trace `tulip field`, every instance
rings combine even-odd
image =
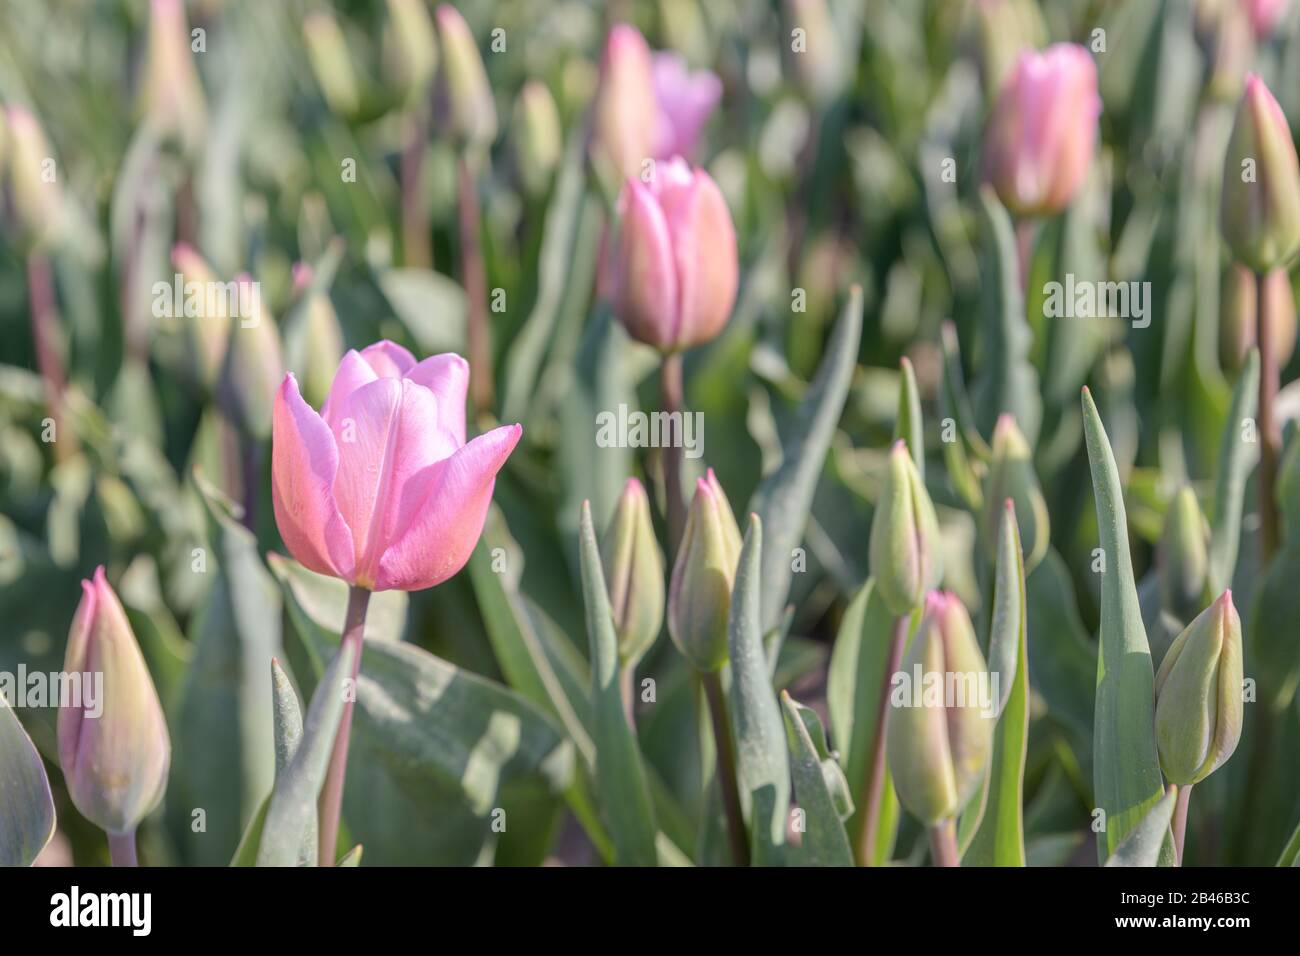
[[[1300,3],[1289,0],[276,0],[10,0],[0,10],[0,866],[1283,867],[1300,864],[1300,372],[1295,333],[1300,270]],[[79,925],[76,887],[51,924]]]

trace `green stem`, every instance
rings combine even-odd
[[[737,782],[730,725],[719,671],[701,674],[709,709],[717,754],[717,774],[720,784],[726,816],[733,861],[737,866],[749,866],[749,849]]]
[[[932,825],[928,830],[931,850],[932,864],[937,867],[960,867],[960,862],[957,845],[955,821],[952,817]]]
[[[471,371],[470,394],[476,416],[491,415],[494,403],[494,390],[491,343],[488,310],[486,269],[481,247],[480,230],[480,213],[475,172],[467,155],[462,154],[459,165],[459,217],[462,283],[466,293],[468,310],[467,321],[468,357]]]
[[[114,867],[138,867],[135,829],[122,834],[107,833],[111,862]]]
[[[635,664],[631,662],[620,663],[619,684],[626,718],[629,725],[635,733],[636,726],[635,715]]]
[[[318,864],[322,866],[334,866],[346,770],[356,685],[362,654],[365,617],[371,593],[368,589],[354,585],[350,589],[341,646],[352,646],[353,654],[350,686],[353,692],[347,695],[319,802]]]
[[[910,614],[895,618],[891,632],[889,656],[877,702],[876,722],[867,777],[864,788],[865,800],[859,818],[857,845],[859,849],[859,865],[872,866],[878,852],[879,823],[884,797],[884,782],[887,774],[885,741],[889,714],[889,692],[893,676],[900,668],[910,622]]]
[[[1281,435],[1274,411],[1280,384],[1280,370],[1272,331],[1267,320],[1269,305],[1267,291],[1268,285],[1266,273],[1256,273],[1256,340],[1259,348],[1260,368],[1258,400],[1259,430],[1262,444],[1259,468],[1259,495],[1262,551],[1265,565],[1277,550],[1280,540],[1280,523],[1276,498],[1276,486],[1281,446]]]
[[[686,517],[686,507],[682,485],[682,445],[683,435],[673,430],[663,451],[663,467],[670,547],[670,555],[676,555],[683,534]],[[684,395],[681,353],[674,353],[664,357],[660,371],[661,406],[668,417],[670,431],[675,413],[683,413]]]
[[[1183,863],[1185,838],[1188,809],[1192,788],[1191,784],[1174,788],[1177,793],[1176,802],[1172,824],[1177,865],[1181,867]]]

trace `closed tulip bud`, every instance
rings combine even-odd
[[[1240,739],[1243,715],[1243,678],[1241,624],[1229,591],[1225,591],[1214,603],[1193,620],[1171,645],[1156,675],[1155,732],[1161,766],[1169,782],[1179,786],[1193,785],[1204,779],[1232,755]]]
[[[994,430],[984,512],[984,537],[990,559],[996,560],[998,535],[1006,500],[1011,500],[1014,504],[1024,555],[1025,574],[1030,573],[1045,556],[1049,544],[1050,518],[1034,468],[1031,449],[1010,414],[1000,416]]]
[[[424,0],[387,0],[393,51],[391,60],[394,71],[393,81],[402,92],[406,102],[415,105],[423,99],[438,64],[437,39]]]
[[[979,700],[979,688],[991,686],[970,618],[960,600],[948,592],[932,592],[927,599],[924,615],[911,644],[901,673],[906,681],[894,676],[890,699],[892,709],[887,727],[886,748],[894,784],[900,803],[927,827],[956,816],[969,800],[982,777],[991,750],[994,722],[991,700]]]
[[[869,542],[869,562],[877,589],[888,608],[896,616],[907,614],[920,607],[926,592],[938,586],[942,576],[941,542],[933,504],[920,479],[905,442],[901,440],[895,442],[889,454],[887,469],[873,519]]]
[[[82,581],[83,594],[70,630],[64,665],[65,674],[81,674],[82,700],[59,708],[57,730],[60,761],[70,796],[81,815],[111,834],[130,834],[159,801],[164,793],[170,760],[170,742],[162,707],[141,651],[123,609],[100,566],[91,581]]]
[[[1300,246],[1300,165],[1287,121],[1278,103],[1258,75],[1248,75],[1245,90],[1238,108],[1225,161],[1220,217],[1223,234],[1235,259],[1256,272],[1266,272],[1286,264]]]
[[[737,523],[721,487],[711,469],[698,482],[672,572],[668,602],[668,621],[670,636],[691,665],[701,672],[717,671],[727,660],[727,626],[732,588],[742,542]]]
[[[274,319],[261,303],[260,287],[244,274],[234,279],[242,309],[238,320],[231,323],[229,341],[218,389],[220,402],[233,421],[246,435],[259,440],[268,438],[271,432],[273,407],[277,390],[285,370],[279,332]]]
[[[440,69],[437,100],[441,119],[447,130],[463,144],[486,145],[495,138],[497,130],[497,115],[491,89],[475,38],[460,13],[449,4],[442,4],[434,11],[441,43]]]
[[[321,8],[306,14],[303,19],[303,30],[309,61],[326,103],[334,114],[345,117],[356,115],[361,106],[361,92],[344,35],[336,20],[330,12]]]
[[[663,558],[653,528],[648,497],[642,484],[632,477],[627,483],[602,542],[602,563],[619,643],[620,658],[625,663],[635,663],[649,650],[659,633],[663,620],[665,599]]]
[[[348,351],[340,364],[321,414],[306,405],[293,374],[286,376],[275,397],[272,438],[272,491],[276,522],[289,552],[307,568],[371,590],[421,590],[445,581],[463,568],[480,536],[498,472],[523,433],[520,425],[502,426],[466,442],[465,402],[469,379],[468,362],[451,352],[416,361],[405,348],[384,340],[360,352]]]
[[[1058,43],[1041,52],[1025,51],[999,91],[985,135],[983,165],[985,178],[993,185],[1004,205],[1015,214],[1024,216],[1056,214],[1069,204],[1086,178],[1095,146],[1101,103],[1097,90],[1097,69],[1087,50],[1075,44]]]
[[[187,306],[192,300],[196,315],[185,314],[174,316],[189,343],[188,356],[194,380],[205,389],[215,385],[224,365],[229,344],[232,317],[227,295],[214,293],[223,288],[209,265],[193,247],[183,242],[173,247],[171,255],[172,263],[184,284]],[[189,293],[192,289],[195,293],[192,298]]]
[[[1166,513],[1164,528],[1157,555],[1158,574],[1163,607],[1175,615],[1180,622],[1189,621],[1204,605],[1209,569],[1208,543],[1209,535],[1208,527],[1192,488],[1184,486],[1179,490]]]
[[[985,95],[990,101],[994,99],[1024,51],[1036,49],[1043,41],[1047,33],[1041,14],[1034,0],[977,0],[975,6],[979,59]]]
[[[516,169],[527,193],[535,197],[544,193],[560,160],[563,148],[561,123],[556,103],[547,86],[539,80],[529,80],[524,85],[515,106],[513,139]]]
[[[593,117],[593,137],[590,147],[592,159],[607,181],[616,183],[621,180],[641,176],[643,163],[652,157],[659,123],[651,54],[644,38],[635,28],[626,24],[619,24],[610,29],[603,52]]]
[[[1220,358],[1225,369],[1235,372],[1242,368],[1250,349],[1256,345],[1258,296],[1256,275],[1249,269],[1235,262],[1226,274],[1222,298],[1220,333]],[[1276,269],[1266,274],[1266,306],[1271,342],[1276,354],[1278,367],[1285,367],[1294,352],[1297,332],[1297,319],[1294,295],[1286,269]]]
[[[46,246],[58,238],[62,223],[63,201],[60,182],[61,170],[52,154],[50,145],[36,117],[24,107],[10,105],[5,110],[5,124],[6,129],[3,174],[4,197],[10,216],[8,222],[20,245],[28,249]]]
[[[730,319],[738,284],[738,264],[734,226],[725,200],[711,177],[702,170],[692,170],[682,159],[659,164],[649,183],[629,178],[619,203],[622,221],[616,265],[618,314],[630,336],[667,354],[711,341]]]
[[[195,151],[202,143],[206,127],[206,105],[191,46],[191,36],[182,0],[152,0],[142,95],[144,116],[158,134],[177,137],[187,152]]]
[[[1244,6],[1256,39],[1265,40],[1271,35],[1287,12],[1289,0],[1244,0]]]
[[[845,53],[841,46],[844,41],[826,0],[786,0],[786,18],[791,28],[803,30],[805,49],[794,53],[792,58],[797,78],[815,103],[826,104],[842,91],[848,78]]]

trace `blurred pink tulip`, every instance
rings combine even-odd
[[[617,263],[618,315],[631,336],[668,354],[712,340],[728,322],[736,295],[738,279],[736,239],[730,212],[718,187],[705,171],[692,169],[680,158],[658,164],[649,183],[629,178],[619,202],[623,222]]]
[[[601,59],[599,86],[594,109],[592,152],[595,159],[606,167],[609,174],[620,178],[639,175],[642,163],[651,155],[657,120],[651,53],[645,39],[635,27],[619,23],[610,30]]]
[[[1262,40],[1271,35],[1286,13],[1289,0],[1244,0],[1244,6],[1256,38]]]
[[[321,414],[306,404],[291,373],[277,391],[273,420],[273,499],[276,521],[289,551],[306,567],[372,590],[420,590],[443,582],[463,568],[480,536],[497,474],[523,433],[519,424],[499,427],[466,443],[465,402],[470,370],[464,358],[448,352],[418,362],[402,347],[383,340],[360,352],[348,351],[339,366]]]
[[[1019,215],[1056,214],[1069,204],[1085,178],[1094,150],[1101,104],[1097,91],[1097,71],[1090,54],[1078,44],[1054,44],[1041,53],[1025,51],[1000,91],[986,131],[984,150],[984,177],[992,183],[1005,207]]]
[[[722,84],[716,75],[706,70],[691,72],[682,57],[673,52],[660,52],[653,55],[653,84],[658,111],[653,150],[656,159],[668,159],[679,155],[688,159],[693,158],[702,128],[721,98]]]

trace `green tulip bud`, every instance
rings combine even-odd
[[[890,769],[900,803],[928,827],[957,815],[969,800],[980,781],[990,755],[997,703],[992,693],[980,700],[980,689],[990,688],[985,664],[969,616],[959,599],[950,593],[934,591],[927,597],[924,615],[908,651],[903,670],[893,676],[886,744]]]
[[[530,80],[524,84],[515,106],[514,121],[514,141],[516,169],[526,192],[535,197],[545,192],[560,160],[563,146],[561,125],[557,106],[547,86],[539,80]]]
[[[202,144],[206,128],[206,105],[191,46],[191,38],[183,0],[152,0],[142,95],[143,114],[158,133],[178,139],[187,153],[194,153]]]
[[[668,604],[668,621],[670,636],[680,651],[697,670],[708,673],[720,669],[727,660],[727,628],[731,594],[742,542],[734,514],[711,468],[706,477],[698,481],[671,576]]]
[[[642,484],[636,478],[629,478],[602,542],[602,563],[619,643],[620,658],[626,665],[640,660],[653,644],[660,631],[663,620],[665,599],[663,558],[653,528],[648,497]]]
[[[985,495],[984,522],[984,538],[989,561],[996,561],[998,536],[1006,500],[1013,501],[1024,551],[1024,570],[1028,575],[1045,556],[1049,544],[1050,520],[1046,504],[1035,472],[1030,447],[1010,414],[1004,414],[999,417],[993,436],[991,460]]]
[[[62,225],[63,200],[60,184],[60,171],[40,124],[34,115],[24,107],[11,105],[5,109],[6,140],[3,185],[12,219],[8,220],[18,238],[18,244],[29,250],[48,245],[57,239]]]
[[[1194,493],[1189,487],[1184,486],[1176,495],[1166,514],[1164,528],[1158,551],[1157,561],[1162,607],[1175,615],[1180,623],[1191,620],[1205,604],[1205,590],[1208,583],[1209,561],[1208,552],[1209,530]]]
[[[393,81],[402,92],[404,100],[412,105],[422,101],[438,64],[437,40],[424,0],[386,0],[391,26]]]
[[[877,504],[869,539],[869,560],[876,587],[891,612],[897,616],[908,614],[921,605],[926,592],[938,586],[942,576],[941,542],[933,504],[920,479],[905,442],[901,440],[895,442],[889,454],[888,466]]]
[[[60,707],[57,724],[60,761],[71,799],[83,816],[111,834],[130,834],[159,801],[164,793],[170,761],[170,740],[158,695],[126,615],[101,566],[90,581],[82,581],[83,593],[70,630],[64,666],[65,673],[81,675],[82,699]]]
[[[303,19],[303,30],[309,61],[327,105],[335,115],[346,117],[355,115],[361,107],[361,93],[343,32],[331,13],[323,9],[310,12]]]
[[[1251,270],[1239,264],[1233,264],[1226,273],[1222,301],[1220,331],[1220,357],[1224,369],[1235,372],[1242,368],[1249,350],[1256,345],[1258,296],[1256,276]],[[1295,298],[1286,269],[1278,268],[1266,274],[1265,281],[1267,286],[1265,300],[1267,313],[1264,318],[1269,323],[1270,339],[1276,354],[1279,367],[1285,367],[1294,352],[1297,334]]]
[[[1204,779],[1232,755],[1240,739],[1243,716],[1243,679],[1241,624],[1229,591],[1225,591],[1213,604],[1194,619],[1172,643],[1155,677],[1155,728],[1160,764],[1169,782],[1179,786],[1193,785]]]
[[[1223,234],[1235,259],[1259,274],[1286,264],[1300,246],[1300,163],[1284,113],[1261,79],[1253,74],[1247,77],[1246,87],[1236,115],[1225,161],[1220,217]]]
[[[441,57],[437,99],[440,116],[449,133],[465,144],[487,144],[493,140],[497,131],[497,118],[492,92],[476,42],[467,24],[459,12],[448,4],[442,4],[434,11],[441,42]]]

